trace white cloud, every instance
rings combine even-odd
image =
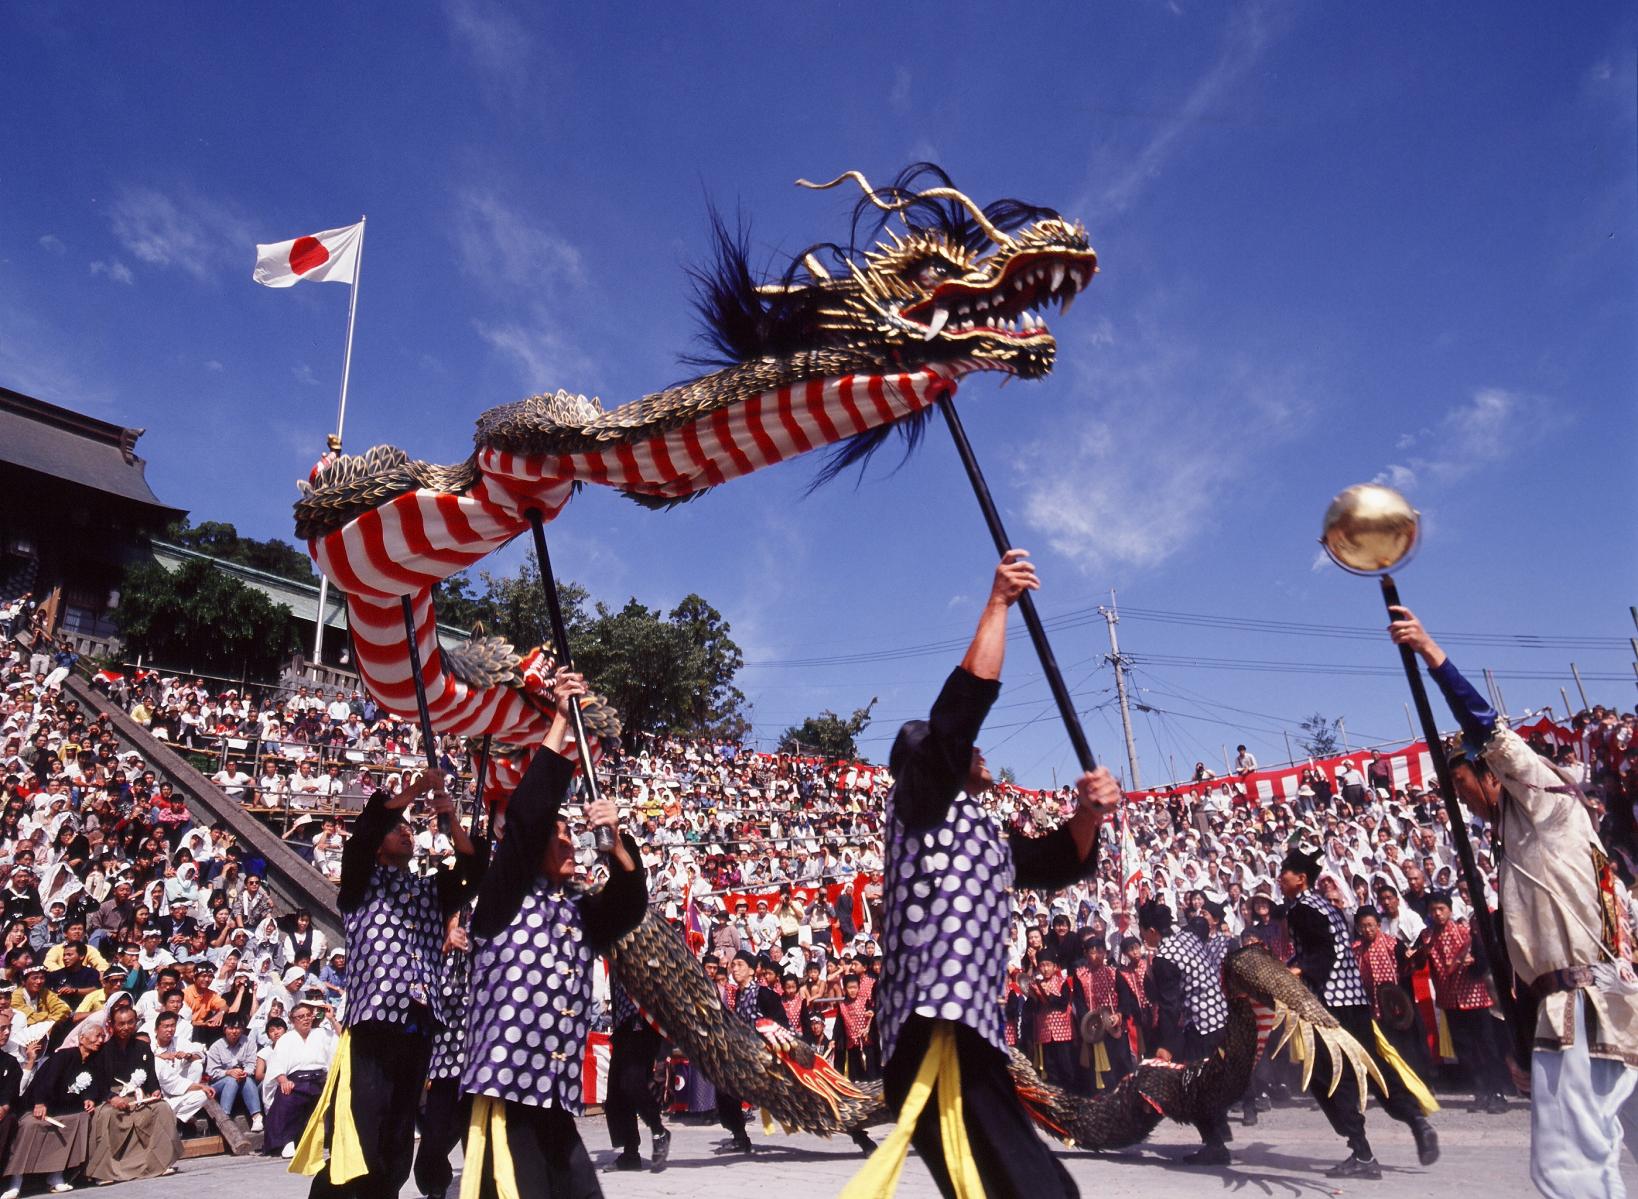
[[[510,322],[498,323],[475,322],[476,331],[485,342],[511,360],[518,367],[521,382],[534,393],[554,391],[561,387],[575,392],[584,385],[575,383],[590,374],[590,361],[542,308],[537,307],[531,323]]]
[[[1065,357],[1087,364],[1073,368],[1075,399],[1043,438],[1027,449],[1018,463],[1028,525],[1046,537],[1052,547],[1088,571],[1155,567],[1210,531],[1227,488],[1246,473],[1257,454],[1274,454],[1307,420],[1307,389],[1294,377],[1242,359],[1225,363],[1200,361],[1189,340],[1164,327],[1134,318],[1102,324],[1086,336],[1104,345],[1096,355],[1083,346]]]
[[[134,277],[130,269],[121,261],[117,259],[106,261],[99,260],[91,262],[89,267],[91,275],[102,275],[114,282],[129,286],[134,283]]]
[[[111,229],[124,248],[139,262],[154,266],[178,268],[203,281],[238,264],[248,273],[255,238],[248,224],[220,202],[199,197],[184,189],[172,196],[148,187],[124,188],[111,207]]]
[[[218,360],[211,359],[205,362],[204,367],[208,372],[219,373],[225,370],[224,364]]]
[[[38,243],[42,248],[51,253],[59,256],[65,253],[66,249],[65,243],[55,234],[48,233],[38,238]]]
[[[1399,437],[1395,448],[1411,452],[1404,462],[1390,464],[1373,480],[1405,491],[1423,481],[1446,486],[1506,458],[1511,452],[1525,396],[1495,387],[1476,390],[1468,400],[1450,409],[1435,425]],[[1537,404],[1536,411],[1552,411],[1549,405]]]
[[[1253,67],[1280,30],[1275,27],[1291,18],[1277,12],[1273,20],[1263,5],[1253,4],[1229,9],[1228,26],[1219,55],[1193,87],[1179,108],[1163,120],[1146,145],[1102,189],[1098,202],[1078,204],[1078,211],[1121,211],[1127,209],[1158,176],[1177,149],[1180,141],[1221,103],[1225,94]]]
[[[318,386],[320,382],[310,365],[305,362],[292,368],[292,374],[298,382],[310,386]]]
[[[585,280],[583,261],[578,249],[547,226],[537,224],[491,192],[467,188],[457,194],[453,232],[463,271],[492,285],[551,292],[582,286]]]
[[[533,40],[521,22],[501,5],[490,0],[445,0],[444,11],[455,46],[472,60],[485,86],[515,101],[522,97],[535,74],[533,69]]]
[[[894,81],[888,95],[888,102],[895,111],[902,113],[908,111],[910,107],[912,83],[912,75],[908,67],[900,65],[895,70]]]

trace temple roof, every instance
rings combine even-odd
[[[135,454],[135,445],[145,430],[124,427],[53,405],[0,386],[0,461],[152,508],[167,521],[185,513],[164,503],[153,493],[145,477],[145,459]]]

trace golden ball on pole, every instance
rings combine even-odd
[[[1388,572],[1408,559],[1417,547],[1419,532],[1419,514],[1400,492],[1381,484],[1370,483],[1355,485],[1344,490],[1333,499],[1325,515],[1321,543],[1330,558],[1344,569],[1356,574],[1377,575]]]

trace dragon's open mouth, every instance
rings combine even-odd
[[[925,327],[924,340],[931,341],[941,335],[950,340],[981,336],[994,337],[1022,345],[1052,337],[1047,325],[1034,313],[1057,300],[1062,311],[1067,311],[1076,296],[1090,281],[1096,269],[1096,255],[1090,251],[1050,250],[1024,250],[1007,261],[997,279],[981,283],[952,281],[940,284],[929,298],[906,308],[900,315]]]

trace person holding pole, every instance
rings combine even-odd
[[[575,886],[575,849],[562,808],[574,776],[575,760],[562,754],[585,684],[580,675],[561,669],[554,679],[555,715],[545,740],[506,806],[500,839],[478,895],[472,919],[471,992],[474,1016],[469,1023],[461,1090],[472,1098],[461,1186],[462,1199],[494,1199],[498,1196],[544,1196],[580,1199],[602,1195],[598,1180],[575,1123],[583,1108],[582,1073],[591,1018],[596,957],[643,920],[648,891],[637,844],[629,835],[617,835],[607,856],[609,879],[600,891],[589,895]],[[614,803],[601,798],[586,805],[587,824],[614,833],[619,819]]]
[[[1631,967],[1632,935],[1624,920],[1619,884],[1573,774],[1540,756],[1504,724],[1407,607],[1391,607],[1390,638],[1421,657],[1461,726],[1461,742],[1449,760],[1455,790],[1468,809],[1492,825],[1498,847],[1498,888],[1505,946],[1523,999],[1536,1002],[1530,1063],[1532,1182],[1551,1199],[1625,1194],[1619,1168],[1622,1139],[1621,1109],[1638,1084],[1638,982]]]
[[[429,795],[433,812],[446,820],[454,810],[441,772],[431,767],[396,794],[377,790],[361,814],[344,849],[338,900],[345,924],[347,961],[345,1028],[321,1097],[294,1154],[290,1172],[312,1175],[311,1199],[333,1196],[395,1196],[411,1172],[416,1118],[436,1032],[455,1018],[445,1007],[439,979],[446,919],[466,901],[483,868],[472,843],[458,821],[450,829],[456,864],[419,878],[408,869],[415,853],[413,833],[402,813],[420,796]]]
[[[909,722],[899,731],[889,757],[895,786],[889,796],[884,893],[884,972],[875,990],[887,1105],[897,1116],[897,1127],[843,1192],[844,1199],[891,1194],[913,1142],[944,1195],[1077,1195],[1069,1174],[1036,1133],[1009,1077],[1000,999],[1005,987],[1010,887],[1061,888],[1095,871],[1098,830],[1119,806],[1120,789],[1102,768],[1081,775],[1076,784],[1078,809],[1066,824],[1043,838],[1004,833],[979,801],[994,781],[974,741],[999,692],[1008,614],[1021,597],[1039,586],[1026,552],[1009,548],[998,566],[972,644],[935,701],[928,720]]]

